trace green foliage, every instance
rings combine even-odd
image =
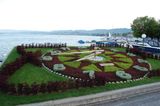
[[[111,62],[112,58],[111,56],[108,56],[104,54],[100,54],[97,56],[101,56],[105,59],[102,61],[100,62]]]
[[[66,56],[66,57],[61,55],[57,57],[59,58],[58,59],[62,62],[67,61],[73,59],[74,59],[74,57],[70,57]]]
[[[150,59],[152,58],[147,58],[147,60],[151,65],[153,70],[160,69],[160,60]]]
[[[21,56],[17,53],[17,52],[16,48],[13,48],[13,49],[8,56],[5,61],[3,65],[14,61],[15,60],[17,60],[15,59]]]
[[[86,71],[90,70],[97,71],[101,71],[96,65],[92,64],[91,65],[85,66],[81,69]]]
[[[116,47],[118,48],[114,48],[120,52],[126,52],[126,48],[120,47]]]
[[[136,37],[141,37],[142,34],[145,34],[150,37],[153,38],[155,37],[160,38],[160,32],[159,27],[160,29],[160,23],[157,21],[152,17],[145,16],[143,17],[137,17],[133,22],[131,25],[132,31],[133,31],[133,35]]]
[[[108,55],[114,54],[114,52],[109,51],[105,51],[105,54]]]
[[[118,60],[132,64],[133,64],[133,62],[131,58],[120,58],[116,59]]]
[[[79,56],[79,58],[82,58],[92,53],[81,53]]]
[[[104,71],[107,72],[115,72],[119,70],[123,70],[122,69],[115,66],[104,66]]]
[[[114,62],[115,64],[124,69],[127,69],[132,66],[132,63],[126,63],[118,62]]]
[[[67,53],[76,52],[80,52],[77,50],[71,50],[63,52],[63,53]]]
[[[113,56],[117,57],[128,58],[128,57],[122,54],[116,54]]]
[[[52,48],[27,48],[26,51],[30,51],[34,52],[38,50],[41,50],[42,54],[46,53],[54,49]]]
[[[28,63],[26,64],[18,70],[10,77],[9,78],[8,82],[11,83],[17,84],[20,83],[26,83],[31,84],[35,82],[38,84],[41,83],[45,83],[51,81],[65,81],[68,79],[63,77],[62,77],[53,73],[48,72],[45,68],[35,66],[31,64]]]
[[[81,62],[77,61],[72,61],[74,62],[64,62],[65,65],[75,68],[78,68],[80,66]]]

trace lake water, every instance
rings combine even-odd
[[[81,40],[87,41],[96,40],[100,40],[101,37],[95,36],[73,35],[36,35],[38,34],[34,35],[30,34],[31,35],[23,34],[16,34],[12,35],[8,34],[0,34],[0,60],[4,60],[4,59],[12,49],[13,48],[16,46],[25,43],[23,44],[36,43],[47,43],[45,42],[54,43],[67,43],[68,46],[86,46],[90,44],[79,44],[78,41]]]

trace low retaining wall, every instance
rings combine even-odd
[[[101,93],[93,94],[84,96],[68,98],[64,99],[57,100],[53,100],[44,102],[29,104],[23,105],[20,106],[73,106],[82,105],[93,104],[99,102],[115,100],[125,98],[134,96],[139,95],[146,93],[148,93],[160,91],[160,82],[155,83],[149,84],[138,86],[127,88],[117,90],[109,91]]]

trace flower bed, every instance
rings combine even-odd
[[[22,95],[34,95],[40,93],[44,93],[49,92],[47,93],[54,92],[63,91],[69,89],[82,87],[86,87],[99,86],[106,84],[98,80],[90,80],[92,79],[87,80],[63,81],[54,82],[42,83],[38,84],[34,83],[30,85],[28,83],[24,83],[12,84],[8,83],[8,78],[13,74],[25,64],[29,62],[30,63],[37,66],[40,66],[42,65],[40,57],[41,57],[41,53],[40,51],[32,52],[28,52],[23,48],[25,47],[18,46],[17,48],[17,52],[22,55],[14,61],[5,65],[2,69],[0,73],[0,90],[7,93],[7,94]],[[48,64],[52,64],[52,66],[55,61],[55,63],[59,62],[58,58],[56,57],[51,61],[44,61],[43,59],[42,63],[48,66]],[[61,71],[66,69],[63,64],[56,64],[55,66],[58,70],[56,71]],[[45,59],[47,58],[47,60],[48,60],[50,54],[46,54]],[[75,73],[76,75],[78,73],[76,71]],[[92,74],[93,76],[93,71],[90,75]],[[72,72],[71,75],[74,75]],[[79,75],[84,75],[82,74],[78,74]],[[50,68],[52,67],[48,67],[46,68]],[[38,67],[40,68],[42,67]]]
[[[92,78],[90,75],[85,73],[85,71],[89,70],[93,70],[95,75],[95,78],[101,76],[100,73],[102,74],[103,72],[103,80],[104,78],[106,82],[113,82],[125,80],[130,79],[135,79],[143,77],[147,72],[148,71],[136,71],[139,69],[140,70],[149,70],[149,64],[146,62],[139,62],[139,61],[141,58],[134,55],[129,56],[129,55],[123,52],[110,52],[112,51],[108,49],[104,49],[104,52],[103,52],[99,54],[95,54],[95,56],[103,56],[104,60],[102,61],[94,61],[86,59],[79,61],[75,61],[86,56],[90,55],[93,52],[87,53],[82,53],[89,50],[89,48],[82,49],[82,52],[81,50],[81,49],[74,47],[75,48],[70,47],[71,50],[63,52],[59,55],[54,56],[54,58],[58,59],[56,61],[52,61],[46,64],[45,62],[44,65],[52,70],[54,69],[49,66],[52,64],[64,64],[64,65],[66,68],[58,73],[61,73],[62,75],[66,75],[69,77],[76,79],[88,80]],[[122,73],[123,76],[124,74],[124,78],[119,77],[116,73],[116,72],[120,70],[124,70],[125,73]],[[103,64],[112,63],[114,64],[110,66],[105,66],[99,65],[103,63]],[[141,66],[137,69],[138,68],[133,67],[134,65],[138,65]],[[75,54],[73,53],[75,52],[77,53]],[[76,52],[80,52],[81,53],[78,53]],[[69,53],[71,54],[66,54]],[[144,67],[143,69],[141,68]]]

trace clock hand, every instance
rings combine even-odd
[[[64,53],[58,53],[58,55],[69,54],[77,54],[82,53],[80,54],[87,53],[92,53],[96,51],[99,52],[103,52],[105,50],[93,50],[91,51],[86,51],[80,52],[76,52]]]

